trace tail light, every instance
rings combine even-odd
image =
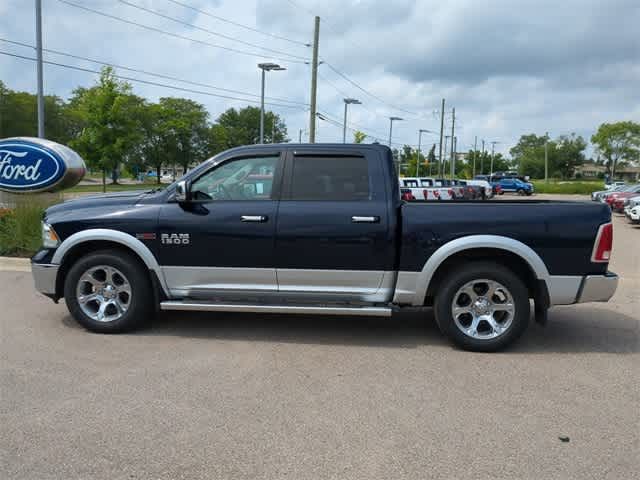
[[[448,189],[448,193],[452,198],[454,197],[454,193],[453,189]]]
[[[440,192],[438,190],[434,190],[434,197],[437,199],[441,198],[440,197]]]
[[[423,195],[425,199],[428,199],[428,190],[424,189],[426,190],[423,190]]]
[[[613,237],[613,226],[611,222],[600,226],[598,230],[591,258],[591,261],[595,263],[606,263],[610,261],[612,251]]]

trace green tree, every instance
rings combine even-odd
[[[84,127],[79,135],[70,142],[70,146],[78,151],[85,159],[89,165],[99,169],[103,172],[103,190],[106,191],[106,171],[113,172],[113,179],[117,182],[117,171],[120,164],[126,161],[144,137],[141,120],[145,101],[131,93],[131,87],[128,83],[117,80],[111,67],[104,67],[97,85],[91,88],[74,91],[74,97],[71,102],[75,109],[74,116],[83,123]]]
[[[545,178],[545,143],[547,148],[548,166],[548,173],[550,177],[569,178],[573,176],[576,167],[585,161],[584,151],[586,147],[586,142],[582,137],[574,134],[561,136],[552,141],[548,136],[538,136],[534,134],[521,135],[519,142],[510,150],[513,162],[520,174],[529,176],[533,178]]]
[[[615,176],[616,167],[620,161],[633,162],[637,162],[640,158],[640,124],[632,121],[623,121],[610,124],[606,123],[601,124],[596,133],[591,137],[591,141],[595,146],[599,154],[604,157],[607,168],[607,172],[613,177]]]
[[[156,180],[158,184],[160,183],[162,166],[169,161],[169,153],[172,147],[170,128],[168,124],[169,120],[169,111],[161,104],[146,104],[142,114],[142,126],[143,136],[137,150],[137,159],[132,162],[138,172],[149,167],[155,168],[156,174]]]
[[[260,108],[250,106],[239,110],[232,108],[227,110],[218,117],[216,123],[224,128],[226,132],[228,148],[238,146],[259,143]],[[266,110],[264,122],[264,139],[265,143],[280,143],[288,141],[286,125],[280,117],[272,112]]]
[[[359,144],[363,143],[367,136],[364,132],[357,130],[354,133],[354,143]]]
[[[180,98],[166,97],[159,100],[159,108],[155,110],[159,118],[159,127],[161,127],[165,147],[169,156],[167,161],[172,164],[179,164],[185,172],[193,163],[202,161],[206,155],[208,134],[208,113],[204,106],[192,100]]]
[[[26,92],[17,92],[11,90],[0,80],[0,138],[19,136],[37,136],[37,100],[36,95]],[[70,127],[70,121],[65,102],[57,96],[45,95],[45,134],[48,139],[61,143],[67,143],[72,137],[72,131]]]

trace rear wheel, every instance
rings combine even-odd
[[[494,351],[502,349],[516,340],[527,329],[530,313],[528,291],[523,281],[510,270],[499,264],[487,262],[476,262],[454,270],[444,279],[436,296],[434,307],[436,320],[442,332],[454,343],[461,348],[474,351]]]
[[[117,333],[131,330],[139,326],[153,314],[153,296],[150,281],[143,265],[131,254],[115,250],[105,250],[88,254],[77,261],[71,268],[65,280],[64,291],[65,301],[70,312],[77,321],[88,330],[101,333]]]

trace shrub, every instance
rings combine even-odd
[[[36,203],[26,203],[10,210],[4,208],[0,213],[0,255],[13,256],[29,256],[36,252],[40,247],[42,242],[41,237],[41,222],[45,207]]]

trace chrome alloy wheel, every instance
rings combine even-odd
[[[120,319],[130,306],[131,302],[131,284],[122,272],[113,267],[105,265],[98,265],[90,268],[81,275],[76,288],[76,299],[83,313],[95,321],[104,322],[110,322]]]
[[[451,308],[453,318],[456,325],[464,334],[475,339],[484,340],[499,337],[507,331],[513,322],[515,311],[515,304],[512,296],[508,289],[497,281],[486,279],[478,279],[467,283],[460,288],[454,296]]]

